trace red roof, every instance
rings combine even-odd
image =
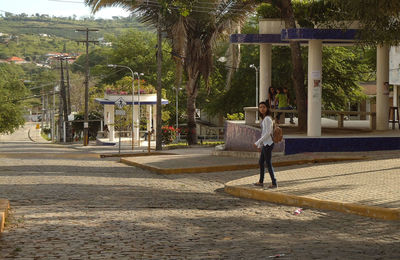
[[[6,60],[9,62],[21,62],[26,61],[24,59],[14,56],[9,58]]]

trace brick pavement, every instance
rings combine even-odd
[[[400,254],[399,223],[375,220],[333,212],[308,209],[298,216],[292,215],[296,207],[284,206],[226,196],[222,191],[225,182],[246,177],[248,173],[236,171],[200,174],[160,175],[118,163],[114,158],[102,159],[90,157],[84,160],[75,160],[67,157],[55,159],[44,152],[40,161],[29,156],[17,158],[0,158],[0,197],[9,197],[12,207],[10,223],[0,238],[0,259],[210,259],[263,259],[278,253],[285,253],[289,259],[328,259],[334,257],[341,259],[396,259]]]
[[[296,207],[278,205],[233,197],[222,192],[225,183],[254,175],[254,170],[172,175],[161,175],[119,163],[115,158],[86,157],[84,152],[81,159],[71,158],[68,154],[76,154],[76,149],[56,146],[44,153],[49,145],[20,143],[0,143],[0,197],[9,198],[12,207],[8,226],[0,236],[0,259],[265,259],[275,254],[284,253],[288,259],[400,259],[400,222],[378,220],[335,212],[307,209],[300,215],[292,215]],[[6,155],[10,151],[41,151],[41,159],[22,152],[19,157]],[[54,157],[53,153],[59,153],[58,158]]]

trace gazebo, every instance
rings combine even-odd
[[[271,84],[272,75],[271,74],[272,69],[271,54],[273,45],[288,45],[290,41],[298,41],[302,44],[308,45],[308,73],[307,116],[308,120],[307,131],[308,143],[307,147],[314,146],[310,151],[323,151],[327,145],[325,144],[326,138],[321,138],[321,129],[322,111],[321,102],[323,87],[322,54],[322,48],[323,44],[340,46],[352,45],[357,41],[358,23],[354,22],[347,28],[307,28],[285,29],[284,21],[277,19],[264,19],[259,21],[259,34],[232,34],[229,41],[233,44],[255,44],[260,46],[260,81],[259,94],[260,100],[265,100],[268,96],[267,90]],[[371,128],[378,130],[389,130],[389,90],[385,82],[389,82],[389,46],[380,44],[377,48],[377,70],[376,117],[371,118]],[[249,136],[246,143],[241,142],[243,135],[247,136],[251,135],[254,140],[258,134],[257,130],[228,122],[226,129],[226,141],[225,148],[233,150],[252,150],[253,148],[249,146]],[[378,146],[371,148],[368,139],[366,142],[366,147],[360,150],[367,149],[377,150],[390,147],[396,149],[400,148],[397,144],[392,146],[400,140],[391,138],[386,140],[381,139]],[[246,124],[251,121],[255,124],[257,108],[250,107],[245,109],[245,118]],[[338,149],[343,151],[359,145],[351,143],[347,138]],[[285,153],[287,149],[295,140],[290,140],[286,139],[286,143]],[[398,86],[395,86],[396,102],[392,105],[397,106]]]
[[[105,93],[104,98],[97,98],[94,100],[104,106],[104,124],[107,125],[109,133],[109,142],[115,142],[115,130],[114,126],[115,122],[115,105],[118,100],[123,100],[127,106],[133,106],[133,116],[135,121],[134,126],[134,141],[136,142],[140,140],[139,129],[139,104],[146,107],[146,113],[147,131],[151,131],[153,126],[156,121],[156,114],[157,94],[140,94],[140,99],[137,94],[133,96],[129,94],[123,95],[119,94],[109,94]],[[168,104],[169,100],[163,99],[161,101],[162,105]],[[154,126],[154,135],[156,130]]]
[[[287,45],[289,40],[295,41],[299,41],[304,44],[308,44],[309,55],[308,60],[308,120],[307,135],[316,137],[321,136],[321,95],[323,83],[322,58],[322,44],[341,46],[354,44],[357,41],[356,36],[358,27],[358,23],[354,22],[347,28],[328,29],[324,28],[308,28],[284,29],[284,22],[279,19],[262,19],[259,24],[259,34],[232,34],[230,41],[234,44],[255,44],[260,45],[260,85],[259,92],[260,100],[265,100],[268,94],[267,90],[271,83],[271,57],[272,45]],[[377,93],[376,130],[388,130],[388,120],[389,102],[388,91],[385,87],[384,83],[389,81],[389,46],[380,46],[377,46]]]

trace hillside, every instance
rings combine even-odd
[[[85,32],[76,32],[76,29],[82,29],[86,28],[97,29],[100,31],[90,33],[90,40],[98,40],[102,45],[108,44],[104,38],[108,34],[117,35],[131,28],[133,28],[144,31],[148,31],[152,29],[138,23],[134,17],[130,17],[126,18],[118,17],[109,20],[101,19],[94,19],[86,18],[82,20],[78,20],[73,17],[64,18],[60,17],[49,17],[46,15],[29,16],[22,14],[19,15],[7,13],[0,16],[0,59],[5,59],[16,56],[28,61],[45,62],[47,52],[54,52],[82,53],[86,50],[83,44],[78,45],[76,40],[85,40]]]
[[[45,15],[29,17],[23,14],[17,15],[7,13],[4,15],[0,16],[0,32],[14,35],[27,34],[44,34],[56,36],[74,40],[75,39],[79,38],[79,36],[75,31],[76,29],[91,28],[99,30],[96,37],[104,37],[105,34],[110,33],[119,33],[125,29],[129,28],[133,28],[145,31],[151,29],[139,23],[135,17],[129,17],[125,18],[121,17],[116,17],[110,20],[102,19],[94,19],[86,18],[82,20],[78,20],[71,17],[66,18],[64,17],[49,17]]]

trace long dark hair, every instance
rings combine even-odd
[[[275,95],[275,91],[274,87],[270,86],[268,90],[269,97],[271,98]],[[272,94],[272,89],[274,91]]]
[[[258,105],[258,107],[262,104],[266,106],[267,110],[265,115],[261,114],[259,110],[258,109],[258,114],[260,118],[264,119],[265,117],[270,115],[270,108],[266,102],[260,102]]]

